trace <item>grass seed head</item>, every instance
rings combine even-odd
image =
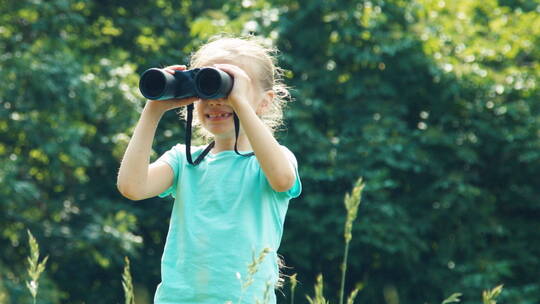
[[[48,260],[48,255],[39,263],[39,245],[34,237],[30,231],[31,230],[27,230],[28,235],[29,239],[30,255],[27,259],[28,263],[27,271],[29,276],[31,280],[26,282],[26,285],[30,292],[33,298],[35,303],[39,286],[39,278],[42,273],[45,269],[45,266]]]
[[[498,303],[494,300],[501,294],[503,287],[503,285],[499,285],[491,290],[487,290],[483,291],[483,304],[494,304]]]
[[[351,193],[347,193],[345,196],[344,202],[347,212],[347,217],[346,219],[344,237],[346,242],[350,242],[352,238],[352,227],[355,220],[357,216],[359,206],[361,202],[362,191],[363,191],[365,185],[361,177],[356,182],[354,187]]]

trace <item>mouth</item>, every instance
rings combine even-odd
[[[224,120],[230,117],[232,117],[233,113],[209,113],[205,114],[205,116],[206,118],[212,121],[215,121]]]

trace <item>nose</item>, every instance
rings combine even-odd
[[[220,106],[224,104],[224,99],[208,99],[210,100],[205,100],[206,103],[210,106]]]

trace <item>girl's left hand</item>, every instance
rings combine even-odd
[[[254,106],[250,100],[253,99],[254,87],[253,81],[245,71],[239,67],[235,65],[227,64],[216,64],[213,66],[229,74],[234,78],[234,82],[233,87],[230,93],[229,92],[228,100],[233,108],[235,109],[239,106],[247,104],[254,108]]]

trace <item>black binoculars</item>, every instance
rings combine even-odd
[[[146,70],[141,76],[139,83],[139,88],[143,96],[151,100],[156,100],[179,99],[191,97],[198,97],[202,99],[213,99],[226,98],[230,92],[233,86],[233,78],[225,72],[216,68],[207,67],[205,68],[199,68],[183,71],[176,71],[173,75],[161,69],[153,68]]]

